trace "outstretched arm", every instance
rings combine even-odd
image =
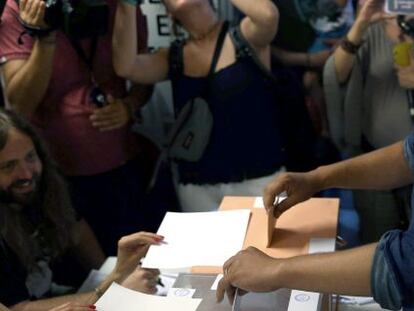
[[[251,247],[228,260],[223,267],[225,274],[218,286],[217,295],[218,302],[222,300],[226,291],[228,295],[231,302],[237,287],[245,291],[262,292],[268,292],[283,288],[299,289],[309,291],[367,296],[371,295],[371,271],[376,244],[372,244],[358,248],[334,253],[299,256],[287,259],[276,259],[268,256],[257,249]]]
[[[159,273],[155,271],[141,271],[137,269],[139,261],[147,252],[149,245],[161,243],[163,237],[152,233],[142,232],[141,232],[122,237],[118,243],[117,263],[116,266],[109,276],[100,284],[96,291],[85,293],[71,295],[67,295],[48,299],[42,299],[35,301],[23,301],[11,307],[12,311],[42,311],[51,309],[70,302],[78,304],[94,304],[99,298],[109,287],[114,282],[121,284],[126,281],[125,286],[135,290],[150,289],[153,284],[153,280]]]
[[[287,192],[287,199],[275,207],[275,216],[279,215],[291,207],[310,198],[314,194],[322,190],[330,188],[367,189],[388,190],[413,183],[413,176],[408,163],[404,155],[404,146],[402,142],[399,142],[390,146],[344,161],[329,165],[320,167],[307,173],[284,173],[275,178],[266,188],[264,192],[264,205],[268,211],[272,210],[276,196],[285,191]]]
[[[136,83],[147,84],[152,84],[166,79],[168,72],[168,50],[162,49],[153,54],[137,54],[138,49],[136,11],[136,4],[120,0],[117,7],[112,44],[113,48],[113,61],[115,70],[118,75]]]

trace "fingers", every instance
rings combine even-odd
[[[90,121],[92,122],[92,126],[98,128],[102,131],[107,131],[119,128],[126,125],[129,121],[130,117],[127,109],[122,101],[116,99],[109,95],[107,97],[108,105],[104,106],[105,107],[95,109],[93,113],[90,117]]]
[[[158,283],[159,279],[159,270],[155,269],[147,269],[137,268],[134,272],[136,278],[135,279],[137,284],[136,285],[138,290],[145,293],[152,294],[156,293],[157,289],[156,287]]]
[[[234,261],[237,255],[233,256],[224,263],[223,268],[223,276],[227,276],[225,277],[228,278],[230,273],[230,268]]]
[[[40,7],[40,2],[38,1],[33,1],[32,3],[31,10],[27,13],[29,13],[29,17],[33,20],[36,20],[37,15],[39,7]]]
[[[295,195],[290,195],[283,201],[274,207],[273,214],[275,218],[279,218],[283,213],[298,203],[298,201],[295,197]]]
[[[26,9],[27,4],[28,0],[20,0],[19,5],[20,12],[21,11],[25,11]]]
[[[36,14],[38,18],[38,22],[40,23],[44,23],[44,19],[45,15],[46,5],[44,1],[40,1],[38,7],[37,12]]]
[[[276,197],[283,192],[286,191],[286,187],[282,179],[283,176],[277,176],[272,182],[267,185],[264,191],[263,196],[263,201],[265,208],[267,212],[270,212],[275,203]]]
[[[125,249],[134,249],[138,247],[139,246],[148,245],[152,245],[161,243],[164,239],[164,237],[163,236],[152,233],[146,232],[138,232],[121,238],[118,243],[118,246]]]
[[[25,11],[28,13],[30,13],[33,5],[34,0],[29,0],[26,2]]]
[[[109,119],[105,120],[97,121],[92,122],[92,126],[99,129],[101,131],[107,131],[112,130],[123,127],[123,126],[127,124],[128,120],[127,120],[122,117],[118,117]]]
[[[40,0],[23,0],[25,1],[20,1],[19,8],[20,6],[20,18],[27,24],[32,26],[45,28],[47,26],[44,21],[44,17],[45,5],[44,1]]]
[[[226,294],[227,294],[230,304],[233,302],[235,293],[236,292],[236,288],[232,286],[225,276],[220,280],[220,281],[217,288],[216,294],[216,298],[217,302],[219,302],[223,301],[225,293]]]
[[[225,290],[227,286],[226,281],[225,281],[222,279],[221,279],[218,284],[216,292],[216,298],[217,302],[221,302],[223,300],[225,292]]]

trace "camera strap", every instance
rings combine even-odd
[[[93,71],[93,64],[94,58],[96,54],[98,41],[98,36],[94,36],[91,40],[91,46],[89,56],[87,55],[85,51],[80,44],[81,43],[77,40],[69,38],[71,44],[74,49],[78,55],[85,64],[90,74],[90,76],[92,83],[97,84]]]

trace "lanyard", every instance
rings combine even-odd
[[[69,39],[73,47],[78,55],[88,68],[90,74],[91,80],[94,84],[97,84],[94,76],[93,69],[93,61],[96,54],[97,49],[98,37],[94,36],[92,39],[90,52],[89,57],[81,46],[78,40],[73,39]]]
[[[98,36],[94,36],[92,39],[90,53],[88,57],[78,41],[73,39],[69,39],[72,45],[78,55],[87,67],[89,72],[91,81],[93,85],[90,95],[90,101],[99,107],[102,107],[107,104],[106,99],[106,95],[99,86],[95,78],[93,71],[93,61],[97,50]]]

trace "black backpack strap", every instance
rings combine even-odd
[[[229,33],[232,41],[235,48],[236,60],[240,60],[249,59],[255,63],[263,74],[267,78],[273,82],[278,83],[278,79],[274,76],[270,70],[264,66],[257,56],[256,53],[244,36],[241,30],[239,25],[234,25],[236,26],[231,27]]]
[[[183,51],[185,40],[179,39],[177,39],[171,43],[169,50],[169,66],[170,76],[178,75],[179,74],[183,73],[184,68]]]

